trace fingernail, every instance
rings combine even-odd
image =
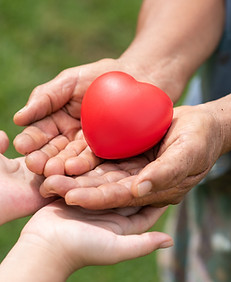
[[[138,193],[139,197],[145,196],[149,194],[151,192],[152,188],[152,184],[151,182],[147,180],[148,181],[144,181],[139,184],[138,183],[137,189],[138,187]]]
[[[168,248],[173,246],[174,244],[173,240],[168,240],[170,241],[166,241],[161,244],[160,244],[159,248]]]

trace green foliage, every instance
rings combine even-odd
[[[16,1],[0,0],[0,32],[1,36],[0,45],[0,109],[1,113],[0,128],[7,132],[11,141],[22,129],[14,125],[12,118],[15,112],[25,105],[30,93],[34,87],[51,79],[64,69],[108,57],[118,57],[126,48],[134,36],[138,12],[142,0],[119,0],[115,1],[101,0],[96,1],[90,0],[79,1],[73,0],[44,0],[36,1],[24,0]],[[89,267],[81,270],[71,276],[68,281],[118,281],[126,282],[133,281],[157,281],[157,271],[154,253],[146,257],[112,266],[102,267]],[[1,261],[16,241],[24,224],[29,219],[25,218],[0,226],[0,258]],[[9,158],[18,156],[11,144],[6,154]]]

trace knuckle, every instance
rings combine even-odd
[[[42,90],[42,85],[39,85],[35,87],[32,92],[32,95],[38,95]]]
[[[69,76],[70,72],[70,68],[63,70],[57,75],[57,79],[58,78]]]

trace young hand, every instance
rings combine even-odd
[[[6,278],[11,281],[19,281],[28,282],[36,274],[37,279],[43,281],[65,281],[71,273],[78,269],[88,265],[108,265],[146,255],[159,248],[171,247],[173,243],[171,237],[166,234],[154,231],[146,233],[144,232],[154,225],[165,209],[158,209],[151,207],[146,207],[137,211],[137,209],[131,210],[120,210],[92,211],[83,209],[79,207],[71,207],[66,205],[61,199],[46,206],[38,211],[30,220],[24,228],[17,243],[1,265],[0,272],[0,280]]]
[[[0,225],[8,221],[25,216],[30,215],[36,211],[41,207],[50,202],[53,199],[45,199],[41,196],[39,192],[39,188],[44,179],[44,177],[36,175],[30,171],[28,169],[25,164],[25,158],[8,159],[4,156],[0,154]],[[0,149],[1,153],[4,153],[10,143],[7,136],[4,131],[0,131]]]

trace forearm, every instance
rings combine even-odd
[[[67,281],[66,280],[71,273],[66,265],[67,263],[65,259],[52,252],[49,247],[42,245],[38,242],[37,244],[33,243],[29,240],[27,241],[20,238],[4,260],[3,261],[0,267],[0,281],[6,281],[29,282],[33,281],[38,282],[48,282],[52,281],[61,282]]]
[[[144,0],[139,17],[136,36],[131,44],[121,57],[127,60],[135,61],[135,65],[149,75],[148,80],[152,82],[164,90],[171,98],[175,102],[177,101],[188,80],[198,67],[209,57],[216,47],[222,35],[224,22],[224,0],[199,0],[193,1],[177,0],[173,1],[151,0]]]

